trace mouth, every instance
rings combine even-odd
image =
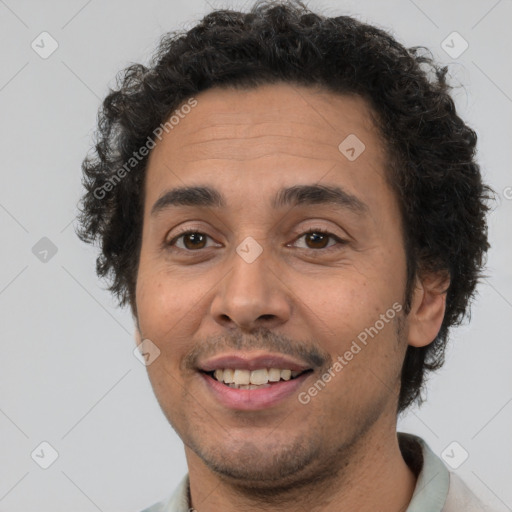
[[[228,409],[234,410],[255,411],[283,406],[285,400],[290,400],[299,390],[314,371],[305,361],[278,353],[265,353],[253,351],[251,352],[237,352],[218,355],[206,361],[200,361],[197,367],[198,373],[202,378],[206,391],[214,401]]]
[[[283,382],[294,380],[306,374],[313,372],[313,368],[300,371],[294,370],[287,368],[260,368],[252,370],[237,368],[220,368],[210,371],[199,370],[204,374],[229,388],[244,390],[250,390],[267,388],[278,385]]]

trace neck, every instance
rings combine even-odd
[[[325,470],[326,459],[316,461],[322,469],[315,474],[313,469],[307,484],[302,476],[300,485],[277,486],[264,490],[255,491],[237,482],[232,482],[210,470],[196,454],[187,447],[185,449],[189,471],[191,507],[201,512],[211,512],[222,510],[226,512],[274,510],[278,509],[283,512],[295,512],[299,503],[299,509],[306,509],[312,512],[338,512],[342,510],[357,510],[361,512],[373,512],[377,510],[384,512],[405,511],[411,499],[416,483],[416,477],[403,459],[398,442],[395,423],[392,430],[383,436],[381,430],[373,429],[350,448],[337,453],[328,466],[329,470],[327,475]]]

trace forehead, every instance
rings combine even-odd
[[[374,188],[385,187],[384,171],[386,159],[384,145],[372,118],[372,110],[360,96],[335,94],[321,89],[285,84],[272,84],[246,90],[228,88],[207,90],[195,97],[197,104],[157,143],[149,158],[146,177],[146,207],[157,200],[163,189],[190,184],[216,184],[228,194],[240,191],[256,193],[301,183],[320,182],[324,179],[341,183],[353,193],[366,189],[366,197],[378,194],[378,190],[368,190],[369,185]]]

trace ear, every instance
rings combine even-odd
[[[425,346],[431,343],[437,335],[441,327],[444,317],[446,306],[446,295],[450,282],[449,274],[445,273],[430,273],[421,278],[417,276],[411,304],[411,308],[408,318],[409,322],[408,337],[408,344],[412,346],[419,347]]]

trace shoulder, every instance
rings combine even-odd
[[[460,477],[454,473],[450,471],[450,482],[449,489],[445,504],[442,512],[454,512],[462,510],[466,512],[495,512],[495,510],[483,504],[479,498],[474,494]]]
[[[399,432],[398,436],[400,448],[405,461],[417,477],[416,487],[407,512],[413,512],[426,510],[438,512],[497,512],[483,503],[457,474],[449,470],[442,460],[421,437],[412,434]]]

